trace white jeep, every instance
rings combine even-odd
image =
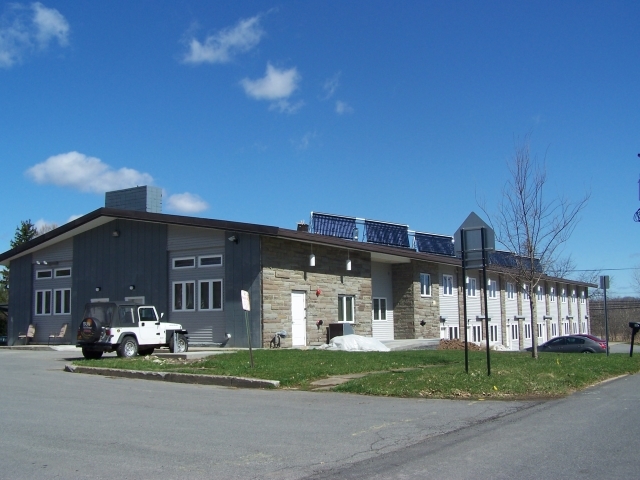
[[[160,321],[164,314],[158,315],[154,306],[137,304],[130,302],[98,302],[86,304],[82,320],[78,329],[76,347],[81,348],[85,359],[97,359],[102,357],[103,353],[115,351],[119,357],[133,357],[137,355],[150,355],[157,347],[168,347],[172,353],[177,352],[181,353],[188,351],[187,331],[179,324]]]

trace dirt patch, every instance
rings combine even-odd
[[[440,340],[437,350],[464,350],[465,346],[464,342],[460,340],[444,340]],[[483,351],[483,348],[473,343],[468,342],[468,350],[473,351]]]

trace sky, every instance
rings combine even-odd
[[[632,217],[639,208],[640,140],[640,1],[351,1],[339,0],[214,2],[203,0],[111,0],[107,2],[45,0],[41,3],[15,2],[0,4],[0,161],[4,207],[0,216],[0,251],[6,251],[20,221],[60,225],[103,206],[105,191],[150,184],[163,189],[163,212],[291,228],[315,211],[404,224],[415,231],[452,235],[472,210],[483,216],[478,199],[494,212],[502,198],[515,148],[529,137],[532,156],[546,168],[545,200],[590,198],[565,249],[578,270],[595,270],[612,278],[610,295],[634,295],[633,267],[640,265],[640,226]]]

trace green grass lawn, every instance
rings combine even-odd
[[[503,399],[546,398],[563,396],[612,377],[639,372],[640,368],[640,356],[588,354],[540,354],[539,360],[533,360],[529,354],[512,352],[491,352],[491,376],[487,376],[486,352],[469,352],[469,374],[464,371],[464,351],[444,350],[421,350],[386,352],[337,352],[318,350],[266,350],[254,350],[254,368],[250,368],[248,351],[215,355],[199,361],[169,361],[140,357],[132,359],[109,358],[76,361],[77,365],[125,369],[239,376],[280,381],[282,388],[310,389],[312,381],[332,376],[359,373],[370,373],[365,376],[335,387],[335,391],[372,395],[423,398],[480,398]]]

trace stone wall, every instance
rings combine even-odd
[[[354,333],[365,336],[371,336],[372,301],[371,282],[371,266],[370,255],[338,248],[313,246],[316,263],[314,267],[309,266],[309,257],[312,252],[310,244],[266,237],[262,237],[263,284],[263,347],[268,348],[271,339],[278,330],[285,330],[288,334],[282,343],[283,347],[291,347],[291,291],[307,291],[306,299],[307,315],[307,345],[325,342],[327,325],[338,321],[338,295],[355,295],[355,316]],[[346,270],[347,254],[352,261],[352,271]],[[320,320],[324,321],[319,330],[315,323]]]

